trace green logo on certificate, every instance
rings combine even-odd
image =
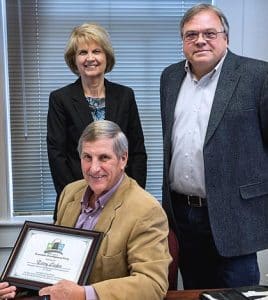
[[[60,239],[56,239],[51,242],[47,244],[46,250],[43,252],[48,253],[53,253],[53,252],[55,253],[62,254],[62,251],[65,245],[66,244],[61,243],[61,240]]]

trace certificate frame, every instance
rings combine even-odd
[[[1,276],[1,281],[7,281],[10,285],[14,285],[20,288],[38,290],[43,287],[51,285],[62,279],[67,279],[75,282],[80,285],[87,284],[95,259],[103,237],[103,233],[98,231],[87,230],[29,221],[25,221]]]

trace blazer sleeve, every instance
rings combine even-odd
[[[48,158],[52,177],[57,194],[59,194],[67,184],[74,181],[78,179],[78,178],[74,176],[76,170],[72,170],[70,166],[67,150],[69,146],[67,142],[67,122],[68,122],[65,110],[62,102],[59,95],[55,92],[51,92],[49,99],[49,105],[47,119],[47,146]]]
[[[138,182],[141,187],[145,188],[146,183],[147,169],[147,156],[144,141],[144,137],[140,119],[138,110],[133,90],[129,88],[130,92],[130,96],[129,106],[130,104],[128,119],[127,132],[126,134],[128,139],[129,147],[129,157],[126,172],[129,176],[133,178]]]

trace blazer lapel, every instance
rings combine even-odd
[[[120,99],[123,97],[119,95],[116,94],[115,91],[114,87],[113,89],[111,84],[106,78],[104,82],[106,92],[105,107],[105,119],[108,120],[116,120],[116,118],[115,114],[117,110],[118,104],[118,99]]]
[[[81,212],[81,199],[84,192],[84,190],[81,191],[75,194],[74,199],[74,201],[70,202],[66,208],[64,214],[64,216],[61,222],[62,224],[66,224],[67,226],[74,227]]]
[[[93,122],[93,118],[89,109],[88,103],[85,98],[82,86],[81,79],[80,77],[74,84],[71,95],[70,95],[73,101],[73,106],[74,108],[77,112],[77,116],[80,118],[81,122],[81,127],[84,128],[90,123]]]
[[[102,212],[96,225],[94,229],[94,230],[104,232],[102,233],[107,233],[110,229],[114,219],[116,216],[116,210],[122,205],[124,197],[121,196],[122,192],[124,192],[127,187],[129,183],[129,179],[127,175],[125,175],[125,177],[122,182],[118,188],[109,200],[106,205]]]
[[[178,68],[171,74],[169,78],[170,82],[168,85],[166,93],[167,93],[167,95],[166,99],[168,99],[169,112],[170,111],[174,113],[170,114],[166,114],[167,118],[171,118],[167,121],[166,125],[168,126],[167,130],[169,138],[171,135],[172,129],[174,121],[174,115],[176,103],[177,103],[178,95],[180,88],[186,73],[184,68],[185,64],[185,61],[182,62],[178,64]]]
[[[235,88],[238,83],[240,77],[240,73],[235,70],[237,67],[237,56],[232,53],[229,50],[228,53],[223,64],[217,87],[215,93],[211,111],[204,145],[206,145],[214,133],[221,120],[222,119],[229,102],[231,99],[234,92]]]

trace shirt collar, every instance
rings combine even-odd
[[[117,189],[121,183],[124,178],[125,175],[124,172],[116,184],[108,191],[104,194],[99,197],[96,202],[96,208],[99,207],[104,208],[104,207],[113,194]],[[83,211],[87,209],[94,209],[89,207],[88,206],[88,200],[91,194],[93,193],[89,186],[88,186],[81,200],[82,210]]]
[[[220,72],[223,62],[227,54],[228,50],[227,49],[224,55],[215,67],[208,73],[204,75],[201,79],[203,78],[212,79],[215,74]],[[187,59],[185,62],[185,72],[189,74],[192,79],[196,81],[196,79],[193,73],[191,72],[190,63]]]

